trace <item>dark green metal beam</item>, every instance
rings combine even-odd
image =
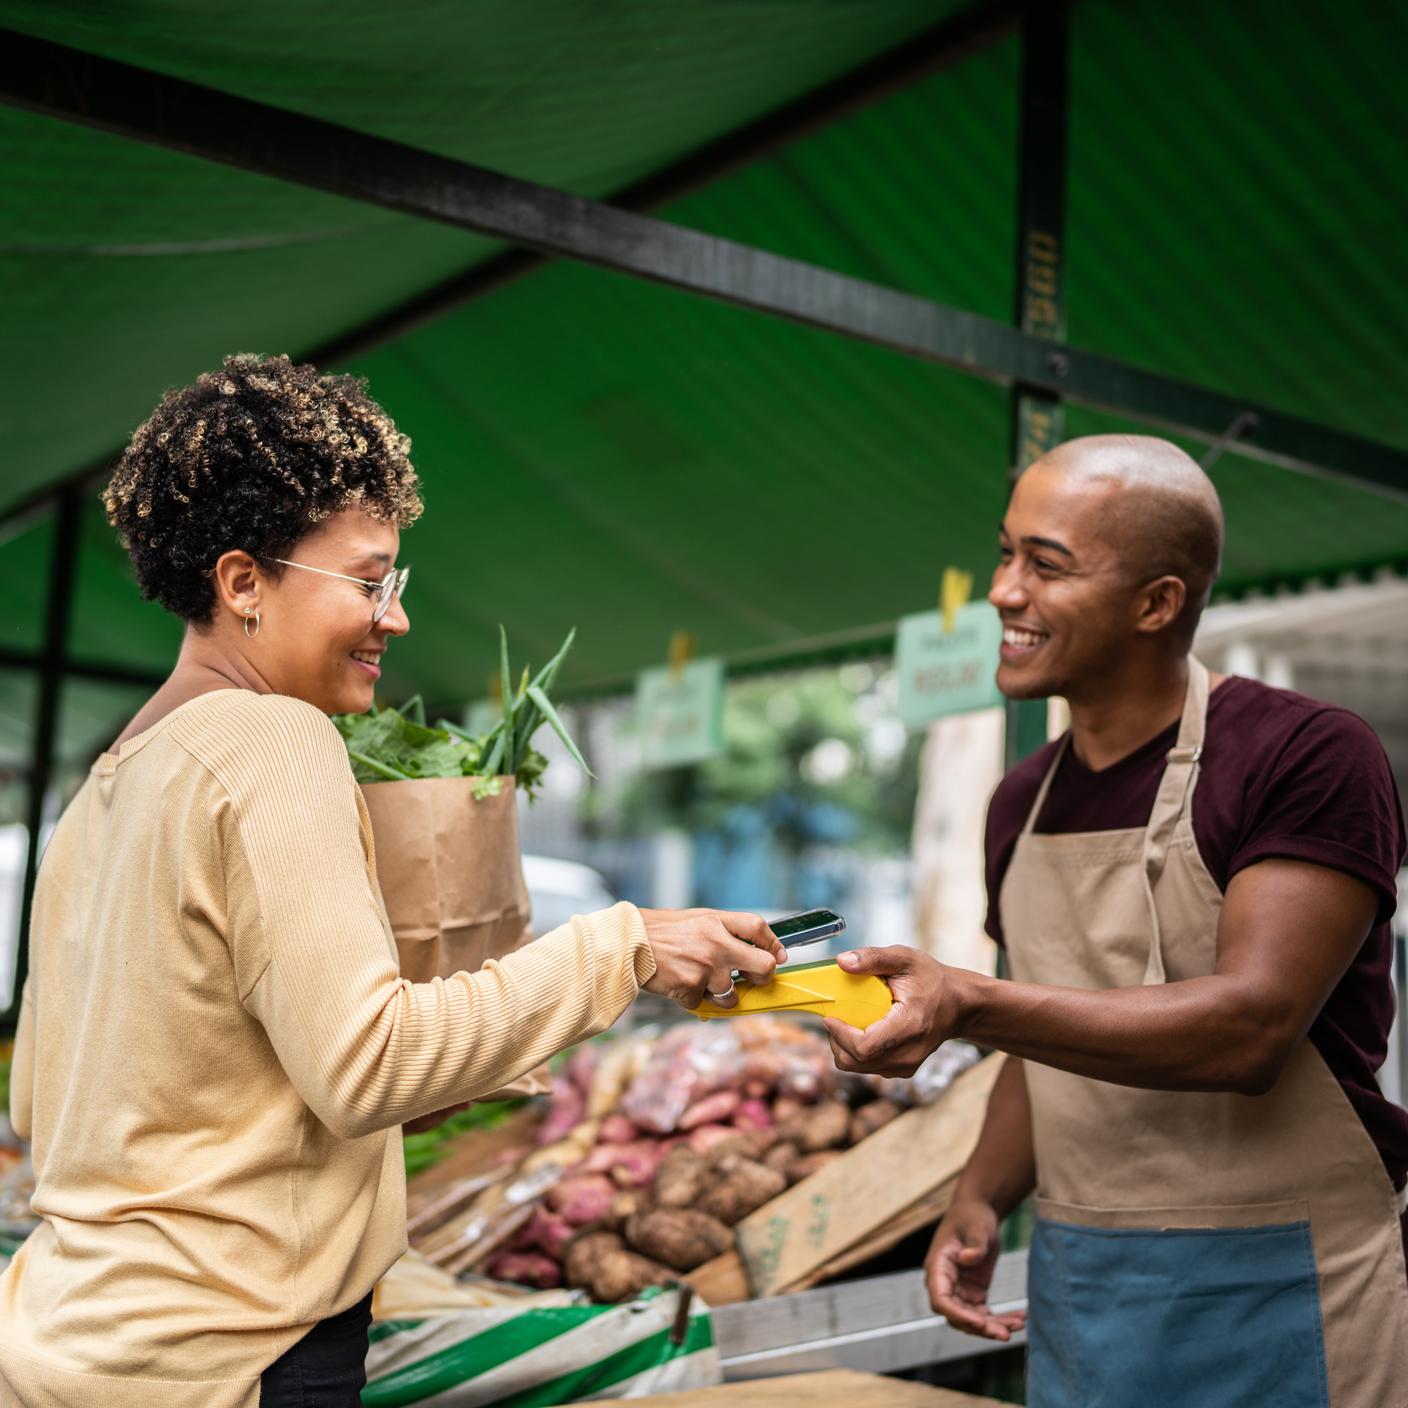
[[[65,656],[60,663],[60,673],[65,677],[81,678],[103,683],[155,688],[165,681],[169,672],[98,661],[76,659]],[[0,648],[0,670],[41,671],[47,666],[44,653],[4,648]]]
[[[961,310],[376,137],[9,31],[0,31],[0,99],[33,111],[488,235],[549,255],[571,258],[866,341],[1010,386],[1018,385],[1213,442],[1240,413],[1254,411],[1256,430],[1238,445],[1241,453],[1284,466],[1326,473],[1395,495],[1408,495],[1408,453],[1076,348],[1054,348],[1047,339]]]
[[[1014,323],[1024,334],[1048,340],[1055,348],[1064,342],[1066,321],[1064,282],[1066,184],[1070,30],[1067,0],[1028,0],[1020,23],[1020,58],[1018,200],[1016,227]],[[1013,480],[1063,439],[1063,415],[1060,394],[1019,382],[1012,390],[1009,469]],[[1007,700],[1004,759],[1009,769],[1047,741],[1047,700]]]

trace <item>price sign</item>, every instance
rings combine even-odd
[[[931,610],[904,618],[899,622],[896,651],[896,667],[899,683],[899,717],[908,726],[920,726],[943,717],[999,705],[1003,698],[995,684],[1002,630],[998,612],[986,601],[966,605],[955,613],[953,630],[945,635],[938,612]]]
[[[665,666],[641,672],[637,679],[636,700],[642,767],[662,768],[704,761],[723,752],[724,669],[721,659],[696,659],[678,669]]]

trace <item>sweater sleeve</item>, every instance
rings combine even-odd
[[[477,972],[417,984],[400,978],[360,834],[354,782],[341,738],[327,717],[300,700],[251,694],[235,702],[220,740],[203,739],[202,758],[221,784],[216,821],[225,858],[229,939],[241,1000],[262,1025],[293,1085],[322,1122],[341,1137],[357,1137],[504,1087],[556,1051],[608,1027],[632,1001],[655,967],[639,912],[627,903],[571,922]]]

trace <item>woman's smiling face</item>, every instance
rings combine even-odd
[[[396,565],[400,534],[396,524],[380,521],[353,507],[333,515],[299,540],[286,556],[299,566],[275,566],[258,574],[259,631],[251,640],[239,641],[248,660],[274,691],[300,698],[329,714],[365,712],[373,704],[381,660],[391,638],[406,634],[410,623],[399,597],[393,599],[381,621],[372,623],[377,588],[323,574],[330,572],[378,584]]]

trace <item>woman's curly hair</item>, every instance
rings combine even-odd
[[[215,603],[211,572],[222,553],[241,548],[267,565],[272,558],[289,556],[294,544],[323,519],[352,506],[379,520],[409,526],[422,512],[417,475],[409,460],[410,441],[366,392],[362,378],[318,374],[313,365],[295,365],[285,356],[266,358],[243,354],[226,358],[220,371],[204,373],[190,386],[168,392],[150,418],[136,430],[103,495],[104,507],[132,560],[142,594],[189,622],[209,623]]]

